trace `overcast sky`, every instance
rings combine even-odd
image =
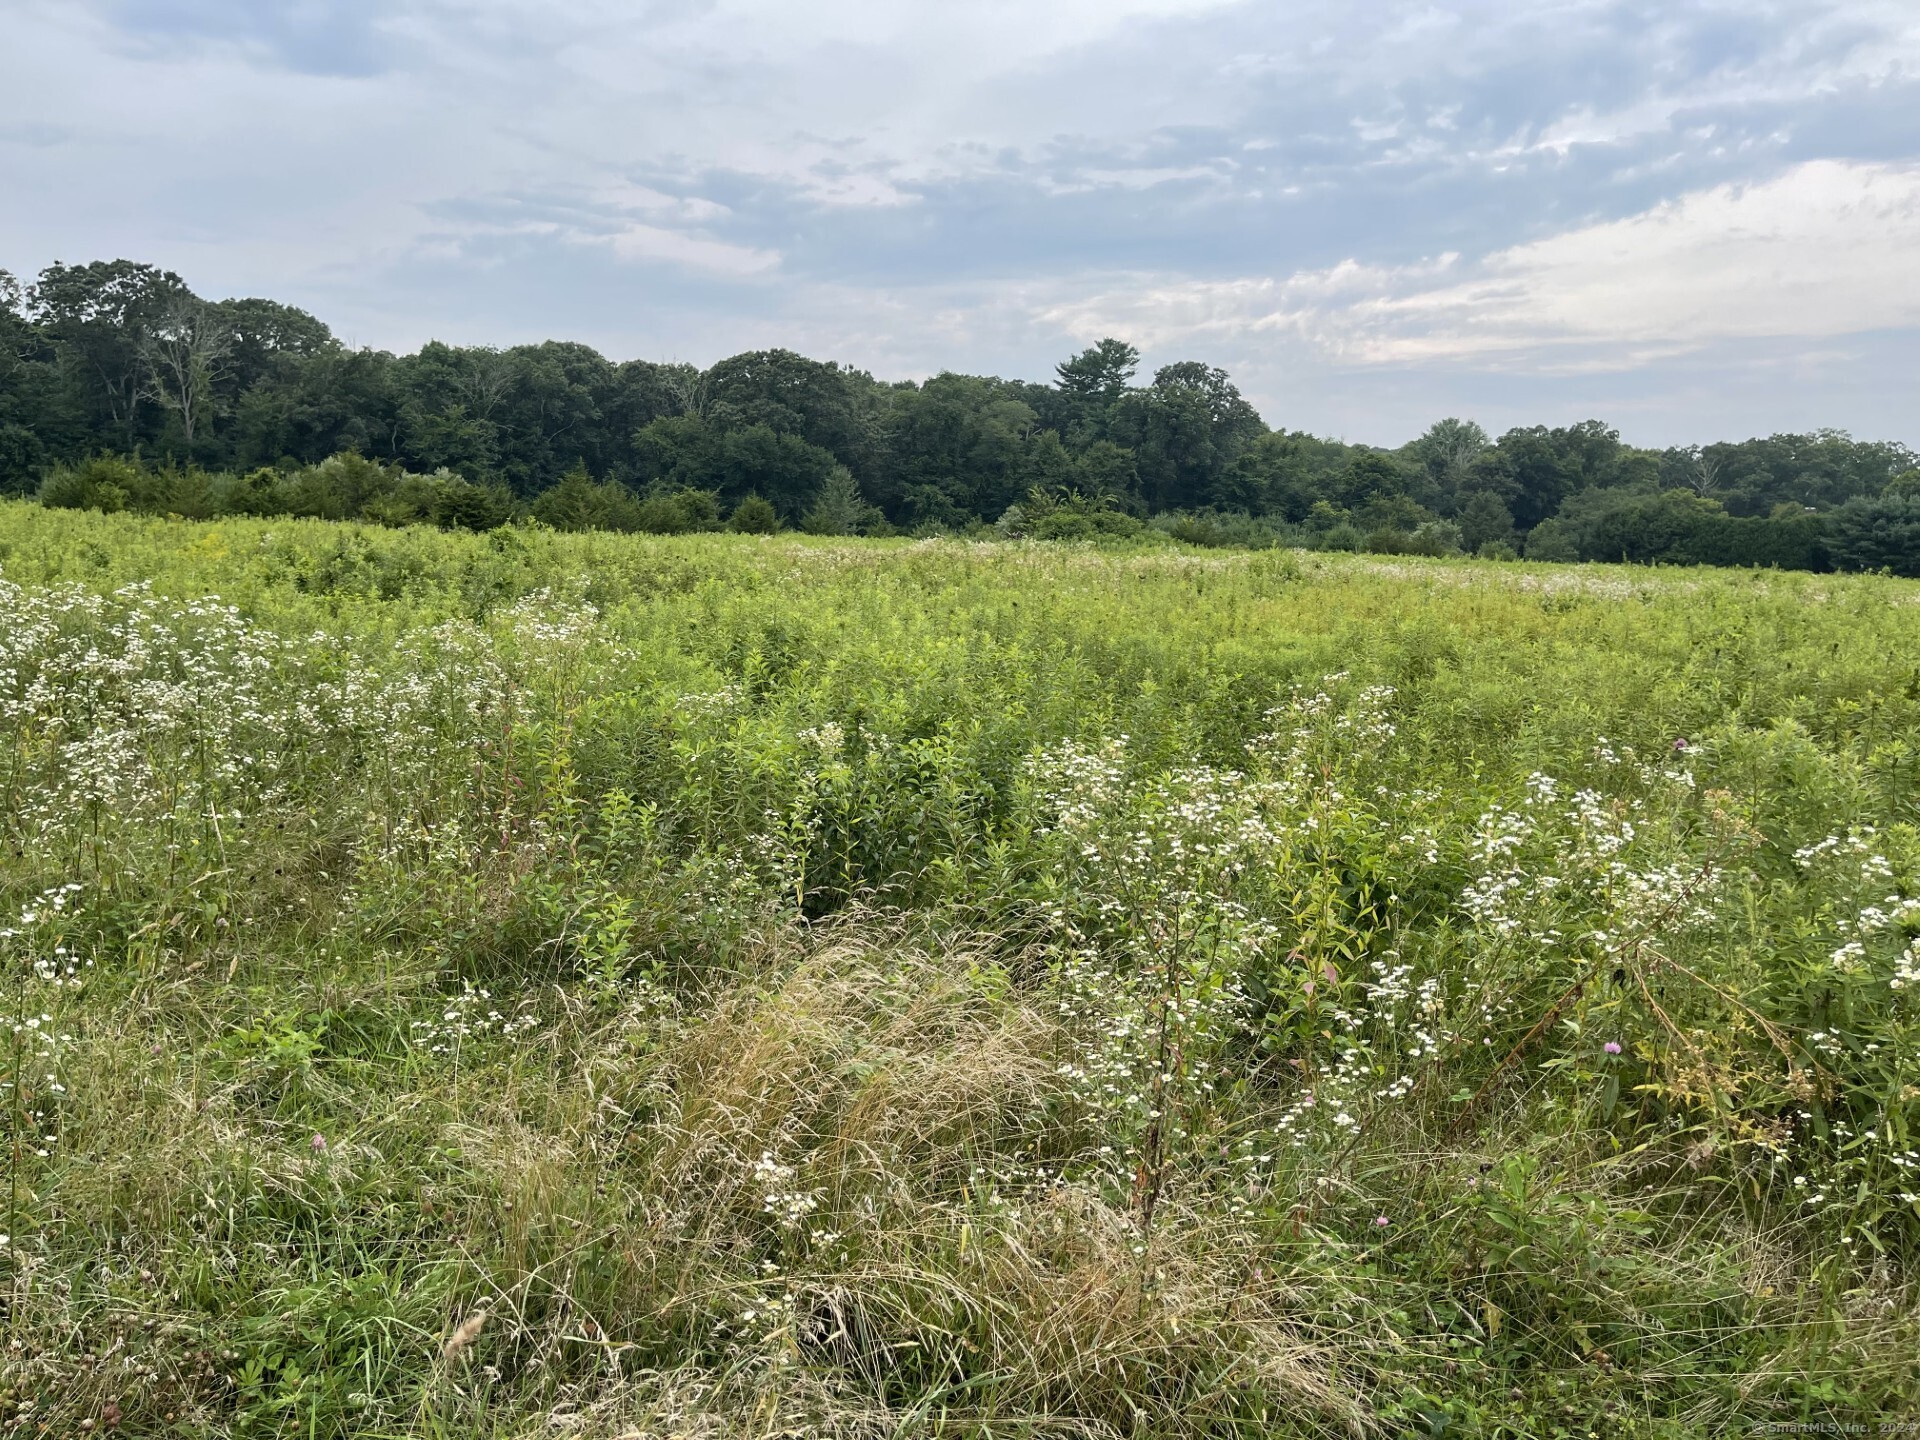
[[[1135,342],[1151,364],[1192,357],[1227,366],[1270,424],[1395,445],[1446,413],[1491,427],[1602,417],[1640,444],[1680,443],[1831,425],[1920,445],[1920,0],[1451,0],[1255,0],[0,0],[0,265],[26,277],[48,263],[125,256],[177,269],[201,295],[260,294],[309,308],[358,345],[583,339],[613,356],[698,361],[777,344],[900,379],[947,368],[1045,379],[1064,355],[1109,333]]]

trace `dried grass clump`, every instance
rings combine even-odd
[[[1039,1424],[1050,1419],[1088,1434],[1211,1434],[1266,1411],[1340,1430],[1359,1422],[1277,1289],[1231,1272],[1234,1248],[1198,1217],[1174,1217],[1144,1252],[1135,1220],[1084,1187],[1050,1178],[1084,1140],[1066,1124],[1059,1068],[1067,1038],[1038,1001],[1006,992],[1003,973],[977,944],[924,945],[902,929],[866,923],[840,925],[769,980],[727,997],[666,1061],[674,1080],[672,1116],[648,1137],[644,1192],[669,1201],[670,1249],[682,1258],[668,1313],[698,1324],[752,1294],[782,1318],[764,1348],[792,1363],[768,1371],[767,1383],[781,1391],[790,1372],[881,1408],[933,1391],[952,1391],[944,1411]],[[818,1206],[784,1230],[754,1183],[772,1156]]]

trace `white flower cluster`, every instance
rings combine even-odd
[[[303,809],[315,786],[334,787],[343,771],[365,777],[385,793],[442,797],[470,786],[477,756],[499,740],[510,687],[494,638],[470,625],[450,623],[410,635],[385,654],[361,659],[342,653],[335,635],[286,640],[246,620],[235,606],[211,598],[187,603],[161,601],[143,584],[100,597],[74,585],[33,592],[0,580],[0,733],[12,734],[16,755],[14,820],[41,844],[103,843],[103,831],[164,827],[162,845],[204,830],[224,848],[252,817]]]
[[[491,991],[464,983],[462,993],[449,999],[440,1014],[432,1019],[412,1022],[409,1028],[412,1042],[432,1054],[452,1054],[465,1042],[496,1034],[504,1038],[511,1038],[533,1028],[539,1022],[526,1004],[514,1015],[508,1016],[493,1006]]]
[[[1920,896],[1904,895],[1896,891],[1861,905],[1852,916],[1840,916],[1833,925],[1843,940],[1830,952],[1830,964],[1844,975],[1865,976],[1878,972],[1872,956],[1885,953],[1876,937],[1887,936],[1897,945],[1888,978],[1892,990],[1903,991],[1920,987]],[[1842,835],[1829,835],[1796,851],[1793,859],[1806,871],[1836,860],[1856,861],[1860,885],[1875,886],[1894,877],[1892,862],[1875,848],[1877,836],[1871,827],[1857,827]],[[1856,868],[1850,863],[1841,868],[1844,875]]]
[[[1906,948],[1897,961],[1890,982],[1894,990],[1920,989],[1920,937],[1916,937]]]
[[[1811,869],[1822,860],[1832,856],[1847,855],[1872,856],[1872,842],[1878,837],[1875,828],[1871,826],[1851,827],[1845,834],[1830,834],[1822,839],[1797,849],[1793,855],[1794,862],[1803,869]]]
[[[71,907],[83,888],[80,884],[70,882],[46,890],[22,909],[16,926],[0,927],[0,955],[5,955],[15,941],[24,941],[27,950],[26,965],[35,979],[52,988],[78,988],[83,982],[82,972],[92,967],[92,958],[80,959],[64,941],[60,931],[60,922],[70,917]],[[55,932],[51,935],[40,933],[49,929]]]
[[[1681,929],[1712,923],[1722,876],[1713,864],[1679,860],[1636,864],[1629,859],[1643,839],[1643,817],[1655,799],[1610,798],[1584,787],[1562,803],[1558,781],[1537,773],[1528,779],[1525,798],[1516,810],[1494,802],[1482,813],[1466,851],[1475,870],[1461,891],[1460,905],[1480,929],[1498,937],[1525,937],[1542,946],[1555,944],[1563,933],[1577,933],[1596,943],[1611,943],[1628,934]]]
[[[56,1105],[68,1092],[59,1077],[58,1054],[74,1037],[64,1032],[55,1033],[53,1016],[45,1013],[0,1019],[0,1025],[11,1038],[14,1060],[11,1069],[0,1072],[0,1093],[11,1121],[19,1130],[14,1138],[38,1158],[47,1158],[59,1139],[47,1106]]]
[[[1092,830],[1115,809],[1126,792],[1125,765],[1128,739],[1124,734],[1089,747],[1068,739],[1030,758],[1026,777],[1054,812],[1056,829],[1071,835]]]
[[[524,648],[536,652],[572,649],[595,637],[599,630],[601,616],[597,608],[583,600],[555,596],[551,589],[543,588],[527,594],[500,612],[500,618],[509,632]]]
[[[782,1229],[797,1230],[818,1207],[818,1196],[795,1186],[797,1173],[794,1167],[781,1163],[769,1152],[763,1152],[753,1167],[754,1178],[762,1197],[762,1208]]]
[[[817,751],[823,762],[830,763],[840,760],[844,749],[845,735],[843,727],[837,723],[829,721],[819,726],[801,730],[795,737],[801,744]]]

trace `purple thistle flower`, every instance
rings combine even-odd
[[[1373,1223],[1377,1227],[1387,1227],[1391,1223],[1389,1217],[1383,1215],[1377,1217]]]
[[[310,1147],[315,1154],[325,1153],[328,1147],[325,1137],[316,1131],[310,1142]]]
[[[1603,1047],[1604,1051],[1609,1055],[1618,1055],[1622,1053],[1622,1047],[1617,1041],[1607,1041]]]

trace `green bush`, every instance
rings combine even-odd
[[[1527,560],[1564,563],[1577,561],[1580,557],[1577,544],[1564,523],[1555,519],[1548,519],[1535,526],[1525,538],[1525,552]]]
[[[771,503],[756,495],[750,494],[735,507],[727,522],[727,528],[735,533],[770,534],[777,532],[780,527],[779,517]]]
[[[56,467],[48,474],[39,491],[40,503],[50,508],[71,509],[91,509],[112,513],[126,509],[131,499],[148,491],[148,479],[145,469],[135,460],[109,455],[98,455],[74,465]]]
[[[1844,503],[1823,519],[1824,539],[1836,565],[1845,570],[1882,571],[1908,577],[1920,576],[1920,491],[1904,486],[1877,497],[1859,497]]]

